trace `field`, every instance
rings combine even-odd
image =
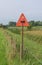
[[[22,42],[22,38],[21,29],[20,27],[9,27],[8,29],[0,28],[0,65],[42,65],[42,25],[41,27],[40,26],[36,27],[33,27],[32,30],[29,31],[29,29],[28,31],[26,27],[24,27],[24,45],[23,56],[23,60],[22,58],[20,62],[20,46]]]

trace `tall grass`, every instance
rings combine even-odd
[[[33,65],[34,64],[35,65],[36,64],[36,65],[42,65],[41,61],[39,61],[39,57],[37,58],[37,56],[39,56],[40,53],[38,53],[38,46],[40,50],[40,46],[37,44],[38,43],[33,41],[32,39],[28,40],[27,36],[32,38],[33,37],[28,35],[23,37],[25,37],[24,44],[25,47],[24,47],[24,56],[22,60],[21,65]],[[20,44],[21,43],[21,35],[18,35],[19,34],[13,33],[13,36],[10,30],[8,30],[8,33],[12,35],[12,37],[15,37],[17,39],[16,44],[17,44],[17,54],[16,55],[17,60],[16,59],[14,59],[15,61],[14,62],[16,62],[15,65],[17,64],[17,61],[18,61],[19,64],[19,54],[20,52],[19,52],[20,46],[18,44]],[[27,45],[27,49],[26,49],[26,45]],[[42,56],[40,57],[40,60]],[[33,52],[33,54],[31,52]],[[37,56],[35,54],[37,54]],[[32,41],[31,40],[32,40]],[[26,50],[25,49],[26,49]]]
[[[21,40],[22,38],[21,38],[21,34],[19,33],[17,34],[17,32],[14,30],[14,32],[10,31],[13,30],[13,29],[10,30],[10,29],[8,29],[6,30],[7,34],[13,38],[13,40],[15,40],[15,43],[16,43],[16,56],[12,58],[12,63],[11,60],[10,60],[11,65],[42,65],[42,62],[41,61],[42,61],[42,55],[41,54],[42,54],[42,45],[38,44],[37,41],[35,42],[36,39],[38,39],[39,36],[36,35],[32,35],[31,31],[29,34],[28,31],[26,33],[24,33],[25,35],[24,35],[24,51],[23,52],[24,55],[23,55],[23,58],[22,61],[20,62],[20,44],[21,44]],[[11,46],[10,42],[8,43],[8,47],[7,46],[5,47],[6,48],[6,52],[8,52],[9,54],[6,54],[10,56],[10,53],[12,51],[12,48],[11,48],[12,46]],[[6,62],[8,63],[7,60],[6,61],[5,60],[4,61],[6,63]],[[6,58],[8,59],[9,57]],[[40,40],[41,38],[39,38]],[[6,41],[6,43],[8,42]],[[7,63],[6,65],[8,65]],[[42,37],[40,36],[40,37]],[[9,50],[7,51],[7,50]],[[24,31],[25,32],[25,31]],[[37,36],[37,37],[36,37]],[[6,37],[5,37],[6,38]],[[1,38],[0,38],[1,39]],[[6,39],[5,39],[6,40]],[[8,40],[8,39],[7,39]],[[9,40],[10,41],[10,40]],[[6,47],[7,47],[7,48]],[[4,58],[5,58],[5,57]]]
[[[20,34],[20,30],[17,28],[15,28],[11,29],[13,28],[8,28],[8,30],[9,30],[13,33]]]
[[[29,31],[25,33],[24,33],[27,38],[34,41],[42,44],[42,31]]]

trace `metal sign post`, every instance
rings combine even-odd
[[[25,22],[26,21],[21,21],[22,25],[22,41],[21,52],[21,58],[23,58],[23,50],[24,46],[23,35],[24,35],[23,32],[23,25]]]
[[[23,13],[20,15],[20,17],[17,23],[16,22],[16,26],[21,26],[22,28],[22,44],[20,44],[20,62],[22,58],[23,60],[23,52],[24,48],[23,50],[24,45],[23,36],[24,36],[23,31],[23,27],[26,26],[26,27],[30,25],[29,24],[26,18]]]
[[[21,21],[22,25],[22,43],[20,45],[20,62],[21,62],[23,58],[23,54],[24,52],[23,53],[24,47],[24,38],[23,40],[24,34],[24,28],[23,23],[24,25],[25,21]]]

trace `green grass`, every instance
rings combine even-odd
[[[24,51],[27,48],[29,53],[27,53],[27,57],[25,56],[25,58],[28,58],[29,57],[28,61],[27,61],[27,59],[26,60],[22,62],[22,64],[21,65],[24,64],[25,65],[25,63],[27,63],[27,65],[28,65],[29,62],[29,65],[31,64],[32,65],[32,63],[34,62],[34,65],[36,64],[36,65],[42,65],[42,45],[37,43],[36,41],[35,42],[33,40],[31,40],[24,36]],[[10,35],[13,36],[15,40],[18,40],[16,41],[17,45],[23,42],[21,41],[22,38],[21,35],[16,34],[12,33],[9,31],[8,32]],[[26,53],[25,54],[26,55]],[[29,56],[29,55],[31,55]],[[33,56],[31,57],[31,56]],[[30,60],[30,59],[32,59]],[[32,61],[32,60],[34,60]],[[30,61],[28,62],[28,61]],[[31,62],[31,63],[30,63]]]
[[[35,26],[31,28],[33,29],[31,30],[42,30],[42,26]]]
[[[0,65],[7,65],[7,60],[5,56],[6,56],[6,48],[5,50],[6,46],[5,48],[6,43],[4,35],[0,29]]]
[[[6,30],[7,34],[7,35],[11,36],[14,40],[16,44],[17,48],[16,46],[17,53],[16,51],[16,55],[12,60],[12,64],[10,65],[38,65],[42,65],[42,44],[39,44],[38,42],[28,38],[29,34],[27,37],[27,35],[25,36],[24,34],[24,52],[23,50],[24,54],[23,59],[22,58],[21,64],[20,64],[20,60],[18,52],[19,52],[20,46],[19,46],[22,42],[22,38],[21,34],[19,34],[9,31],[11,30]],[[6,44],[9,42],[5,39],[5,37],[2,31],[0,29],[0,65],[8,65],[7,59],[9,58],[6,58],[6,51],[10,49],[8,48],[11,47],[11,44],[8,45],[10,46],[6,48]]]

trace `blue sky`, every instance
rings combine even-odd
[[[27,19],[27,20],[31,21],[29,20],[42,20],[42,0],[0,0],[0,23],[6,24],[10,21],[16,21],[16,23],[21,13],[24,13]]]

